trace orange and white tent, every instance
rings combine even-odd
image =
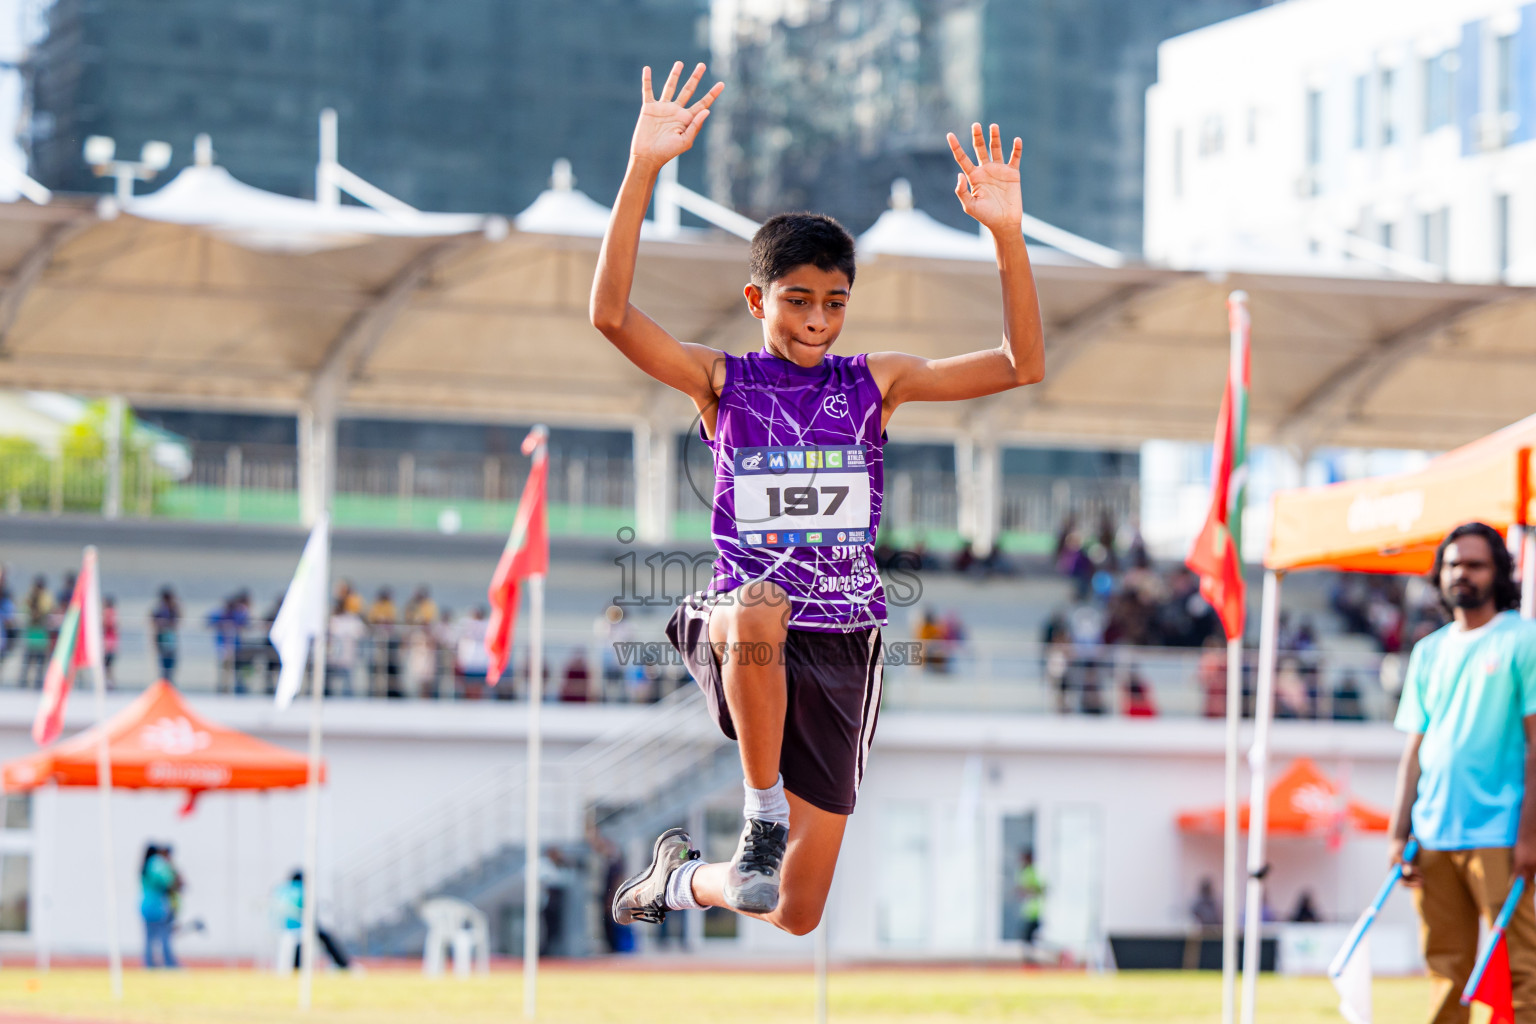
[[[1281,491],[1274,498],[1272,528],[1265,565],[1278,571],[1315,568],[1388,573],[1425,573],[1431,568],[1434,550],[1443,536],[1456,526],[1476,519],[1502,531],[1536,521],[1536,507],[1531,488],[1532,453],[1536,448],[1536,415],[1433,459],[1417,472],[1340,483],[1328,486]]]
[[[1389,818],[1386,812],[1350,798],[1307,757],[1295,761],[1275,783],[1268,793],[1267,831],[1271,834],[1306,837],[1335,838],[1345,831],[1380,833],[1389,829]],[[1217,807],[1180,813],[1177,820],[1180,829],[1187,832],[1221,834],[1226,817],[1223,807]],[[1244,802],[1239,808],[1239,827],[1246,832],[1249,827],[1250,805]]]
[[[97,761],[101,732],[106,731],[113,788],[185,789],[191,797],[209,790],[264,790],[304,786],[307,780],[307,757],[208,720],[193,710],[176,688],[162,680],[149,687],[134,701],[104,723],[40,751],[0,766],[0,779],[6,792],[29,791],[49,783],[70,787],[93,787],[98,784]]]

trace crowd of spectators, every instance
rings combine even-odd
[[[327,640],[326,689],[329,696],[508,698],[521,697],[528,667],[518,663],[509,674],[513,679],[494,687],[487,686],[487,608],[478,605],[459,615],[436,604],[428,587],[419,585],[402,606],[389,586],[380,587],[369,601],[344,579],[336,585]],[[268,634],[283,600],[280,596],[258,612],[246,588],[227,595],[200,623],[189,620],[173,586],[162,586],[152,604],[144,625],[158,676],[174,683],[184,666],[184,641],[190,630],[204,631],[212,647],[217,690],[234,693],[274,693],[280,664]],[[24,688],[40,689],[75,587],[75,574],[64,572],[57,589],[50,589],[46,576],[36,576],[17,601],[4,574],[0,571],[0,679]],[[656,700],[669,680],[649,668],[640,680],[625,680],[622,666],[606,665],[600,675],[591,670],[587,649],[549,652],[544,673],[546,698],[572,702],[606,699]],[[103,596],[103,641],[108,682],[111,686],[120,637],[116,600]],[[9,668],[13,654],[18,668]]]
[[[1383,654],[1407,653],[1419,641],[1449,621],[1446,610],[1436,589],[1426,580],[1416,577],[1372,576],[1340,574],[1331,589],[1330,604],[1348,633],[1371,638]]]

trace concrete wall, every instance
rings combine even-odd
[[[1073,945],[1074,887],[1095,905],[1099,933],[1178,930],[1184,926],[1199,877],[1220,878],[1221,843],[1214,837],[1180,835],[1173,821],[1178,810],[1219,804],[1222,796],[1222,727],[1220,722],[886,713],[857,810],[850,823],[829,913],[832,948],[838,956],[1012,955],[1017,946],[1000,939],[1005,882],[1000,825],[1005,815],[1034,811],[1039,864],[1049,886],[1046,936]],[[337,871],[490,768],[522,763],[524,709],[503,704],[331,701],[326,712],[329,781],[322,803],[321,907],[332,912]],[[204,920],[208,930],[180,940],[185,957],[269,956],[268,892],[301,859],[303,795],[208,794],[189,818],[178,817],[182,795],[118,792],[113,801],[113,868],[119,895],[119,931],[130,953],[140,950],[136,869],[146,840],[170,841],[188,883],[182,918]],[[0,841],[34,848],[33,891],[38,894],[32,935],[0,935],[0,952],[28,954],[44,943],[56,954],[100,954],[104,949],[99,805],[93,791],[53,791],[38,797],[35,830]],[[1368,901],[1384,870],[1385,841],[1353,838],[1335,852],[1320,840],[1285,840],[1275,843],[1272,906],[1283,916],[1306,887],[1329,916],[1350,917]],[[1384,725],[1277,723],[1274,744],[1277,771],[1298,756],[1310,756],[1367,802],[1388,804],[1401,740]],[[308,712],[302,704],[279,716],[265,700],[196,696],[200,713],[297,750],[303,747]],[[552,761],[608,729],[644,728],[644,707],[546,707],[546,751]],[[703,942],[710,952],[809,953],[809,939],[790,939],[754,922],[742,922],[736,939]],[[32,694],[0,694],[0,756],[28,753]],[[729,788],[713,801],[728,822],[740,810],[737,792]],[[1390,904],[1384,922],[1406,924],[1413,912],[1402,898]],[[89,695],[76,695],[70,728],[89,720]],[[1099,832],[1097,844],[1082,837],[1084,821]],[[918,921],[915,941],[898,935]]]

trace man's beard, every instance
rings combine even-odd
[[[1445,593],[1446,600],[1452,608],[1469,609],[1479,608],[1490,602],[1492,595],[1492,589],[1482,590],[1471,584],[1461,584],[1449,588]]]

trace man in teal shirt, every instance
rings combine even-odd
[[[1482,523],[1469,523],[1453,529],[1437,550],[1433,577],[1455,620],[1418,643],[1411,655],[1395,726],[1409,735],[1400,766],[1392,826],[1391,862],[1399,863],[1410,832],[1421,847],[1415,862],[1404,865],[1403,882],[1413,889],[1421,920],[1425,957],[1433,983],[1432,1024],[1466,1024],[1470,1013],[1458,1000],[1474,965],[1479,939],[1479,917],[1492,924],[1516,876],[1530,880],[1536,868],[1536,803],[1523,798],[1536,779],[1536,625],[1520,617],[1512,561],[1502,535]],[[1517,1024],[1536,1024],[1536,916],[1529,898],[1522,901],[1506,933]]]

